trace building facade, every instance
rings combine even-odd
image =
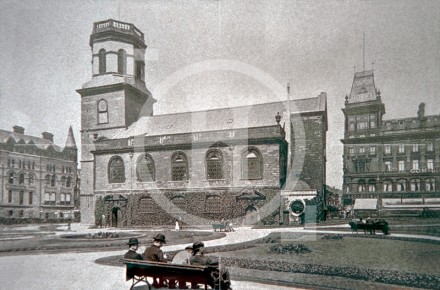
[[[344,150],[343,158],[344,162],[343,198],[345,206],[361,215],[416,215],[427,212],[440,210],[439,172],[440,160],[440,115],[425,116],[423,102],[419,106],[417,117],[386,120],[382,119],[385,113],[385,105],[382,101],[380,91],[375,88],[373,71],[363,71],[355,74],[350,95],[346,97],[344,112],[345,117]]]
[[[78,92],[81,96],[82,115],[81,146],[81,212],[82,222],[88,224],[105,224],[111,226],[132,226],[162,224],[173,224],[177,220],[189,224],[207,224],[224,219],[240,223],[252,224],[256,223],[275,224],[289,222],[289,205],[297,191],[297,184],[315,200],[325,181],[326,93],[315,98],[211,110],[161,115],[153,115],[154,98],[146,87],[144,79],[144,56],[146,47],[143,33],[132,24],[110,20],[95,23],[90,39],[93,54],[92,77]]]
[[[13,131],[0,130],[0,155],[1,177],[0,216],[4,218],[60,219],[73,218],[75,203],[78,199],[75,195],[77,165],[77,149],[72,129],[69,129],[65,147],[61,148],[53,143],[53,134],[46,132],[42,133],[42,138],[26,135],[22,127],[14,126]]]

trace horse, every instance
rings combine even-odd
[[[363,230],[365,235],[367,233],[367,231],[371,234],[375,234],[375,230],[381,230],[385,235],[389,235],[389,228],[388,224],[385,220],[381,219],[372,220],[371,218],[371,220],[367,220],[367,223],[366,223],[351,221],[349,223],[351,229],[353,234],[354,232],[358,233],[358,229]]]

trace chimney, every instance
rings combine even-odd
[[[15,125],[13,128],[13,132],[15,133],[24,134],[24,130],[25,130],[23,127]]]
[[[47,132],[43,132],[42,134],[42,138],[47,140],[53,142],[53,136],[55,136],[51,133]]]

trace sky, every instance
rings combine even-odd
[[[386,109],[385,119],[417,116],[419,102],[426,102],[426,115],[440,114],[438,97],[440,89],[440,1],[367,1],[289,1],[249,1],[203,0],[182,1],[162,0],[116,1],[68,0],[0,0],[0,129],[11,130],[14,125],[24,126],[26,134],[40,136],[43,131],[53,132],[56,145],[64,146],[68,130],[72,125],[78,146],[80,141],[80,97],[76,90],[91,79],[91,54],[89,39],[94,22],[111,18],[132,23],[144,33],[147,46],[146,57],[146,84],[151,92],[178,74],[185,75],[166,90],[154,95],[156,101],[154,113],[159,114],[278,101],[286,98],[268,88],[256,74],[265,76],[283,86],[290,82],[292,99],[316,97],[320,92],[327,92],[329,128],[327,134],[327,184],[342,188],[342,144],[344,120],[342,110],[346,94],[350,92],[354,71],[374,69],[376,85],[380,90]]]

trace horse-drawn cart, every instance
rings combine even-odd
[[[380,230],[384,233],[382,234],[389,235],[389,233],[390,235],[388,222],[384,221],[386,220],[380,219],[375,220],[369,219],[366,223],[354,221],[350,221],[349,224],[353,234],[354,232],[358,233],[358,230],[363,230],[365,234],[368,232],[371,234],[375,234],[375,230]]]

